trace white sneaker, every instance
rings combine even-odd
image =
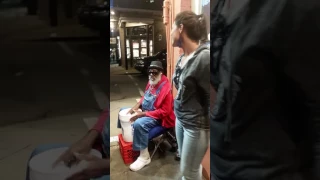
[[[149,157],[147,160],[140,157],[138,157],[138,158],[135,162],[130,165],[130,169],[133,171],[138,171],[144,167],[145,166],[149,164],[150,164],[151,160]]]

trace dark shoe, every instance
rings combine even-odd
[[[171,147],[170,152],[174,153],[177,152],[178,149],[176,144],[173,144]]]
[[[180,161],[180,155],[177,151],[175,158],[176,161]]]

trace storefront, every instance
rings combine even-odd
[[[125,40],[126,44],[126,52],[127,58],[130,62],[130,66],[132,67],[136,59],[140,59],[144,57],[153,55],[153,29],[153,25],[143,25],[141,26],[127,27],[126,30]]]

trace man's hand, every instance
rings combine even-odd
[[[137,119],[145,116],[145,112],[137,111],[136,110],[134,111],[136,114],[130,118],[130,121],[131,123],[137,120]]]
[[[107,159],[102,159],[92,155],[75,154],[75,157],[80,161],[84,160],[88,162],[87,168],[86,168],[83,170],[74,174],[66,179],[67,180],[89,180],[93,178],[97,178],[101,177],[105,175],[110,175],[110,161]]]
[[[134,107],[130,109],[127,113],[128,114],[133,114],[134,112],[134,111],[138,110],[136,109]]]
[[[129,110],[127,114],[133,114],[134,112],[138,110],[141,105],[139,101],[138,103]]]

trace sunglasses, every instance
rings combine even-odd
[[[157,72],[148,72],[149,75],[151,75],[155,76],[159,74],[158,70]]]

